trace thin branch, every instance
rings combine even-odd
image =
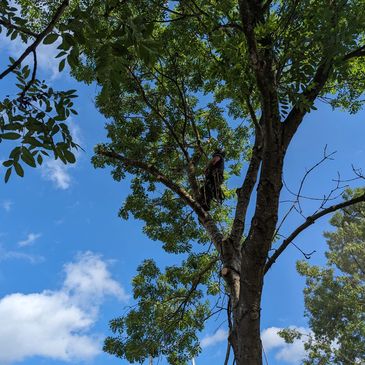
[[[46,28],[38,35],[35,40],[22,54],[19,58],[4,71],[0,75],[0,80],[16,69],[24,60],[29,54],[36,50],[38,46],[47,35],[51,32],[62,15],[64,11],[69,4],[69,0],[64,0],[60,6],[55,13],[52,19]]]
[[[150,102],[142,85],[140,80],[128,66],[127,69],[132,77],[136,82],[143,98],[147,106],[156,113],[168,129],[172,136],[173,137],[183,153],[187,161],[191,160],[190,159],[189,155],[183,144],[180,141],[173,128],[170,124],[168,120],[163,116],[158,108]]]
[[[295,196],[295,200],[293,201],[292,205],[284,215],[282,219],[278,225],[276,230],[273,236],[274,238],[278,234],[282,226],[290,214],[297,206],[300,213],[302,213],[302,209],[300,201],[301,198],[306,198],[301,193],[305,182],[310,173],[318,167],[327,160],[332,160],[332,156],[337,153],[335,151],[327,155],[327,145],[325,145],[323,153],[323,158],[306,171],[304,175],[301,180],[297,193],[292,192],[288,187],[284,181],[283,183],[285,187],[289,193]],[[327,198],[326,203],[330,198],[330,197],[333,192],[333,189]],[[321,200],[322,202],[321,208],[323,205],[323,201],[326,200],[322,198],[320,199],[312,199],[315,200]]]
[[[17,31],[33,37],[35,38],[39,35],[38,34],[24,27],[13,24],[9,21],[7,21],[4,19],[0,19],[0,24],[8,29],[13,29]]]
[[[272,256],[268,260],[265,266],[264,272],[267,273],[267,272],[275,262],[277,259],[284,251],[295,238],[302,232],[310,226],[315,223],[315,221],[324,216],[328,214],[344,208],[358,203],[365,201],[365,194],[362,195],[347,201],[334,205],[322,210],[322,211],[307,217],[305,222],[294,230],[282,243]]]
[[[37,67],[37,58],[36,51],[34,50],[32,51],[33,55],[33,70],[31,78],[23,90],[19,98],[20,100],[23,99],[26,93],[30,88],[34,82],[36,77]]]

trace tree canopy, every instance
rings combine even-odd
[[[115,336],[107,339],[104,350],[131,361],[141,362],[147,357],[165,355],[171,364],[182,364],[200,351],[197,333],[218,308],[213,303],[219,298],[219,308],[226,308],[229,327],[228,341],[238,365],[258,365],[262,363],[260,332],[260,306],[264,276],[295,237],[324,215],[365,200],[364,194],[334,205],[325,198],[318,211],[308,216],[280,243],[275,242],[282,226],[278,221],[284,161],[289,145],[306,114],[317,107],[318,100],[353,113],[361,109],[364,86],[364,31],[365,17],[363,0],[331,0],[275,1],[241,0],[205,1],[195,0],[173,1],[90,1],[72,2],[70,10],[58,27],[61,33],[52,30],[47,37],[50,42],[60,39],[60,69],[68,62],[76,79],[90,84],[94,82],[101,88],[95,103],[107,120],[108,142],[98,145],[93,162],[96,167],[111,166],[114,180],[130,179],[131,191],[119,213],[123,219],[131,215],[144,222],[144,231],[151,239],[161,241],[166,252],[185,254],[182,265],[169,267],[163,272],[151,259],[142,263],[134,280],[134,297],[138,305],[124,316],[111,322]],[[226,161],[224,194],[226,199],[223,205],[215,204],[209,212],[200,203],[205,168],[216,148],[225,149]],[[52,2],[34,2],[22,1],[28,19],[35,13],[47,23]],[[246,214],[250,202],[254,206],[252,214]]]

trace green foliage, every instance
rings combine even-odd
[[[243,31],[237,2],[232,0],[214,1],[159,1],[71,0],[67,15],[62,20],[57,30],[49,35],[45,43],[58,42],[59,70],[69,65],[73,76],[82,82],[98,84],[97,107],[108,120],[108,143],[99,146],[96,150],[111,151],[122,158],[113,159],[97,153],[93,160],[95,167],[111,166],[114,180],[129,179],[131,190],[120,211],[120,216],[126,219],[130,214],[144,222],[144,231],[151,239],[161,241],[166,251],[188,256],[180,267],[168,267],[164,273],[151,261],[145,261],[133,283],[137,306],[124,316],[110,323],[115,336],[107,339],[104,350],[132,361],[142,361],[148,356],[166,355],[173,364],[183,363],[199,351],[197,333],[202,329],[208,309],[204,294],[217,294],[220,288],[216,281],[208,278],[215,270],[208,270],[197,284],[205,288],[205,293],[197,286],[190,296],[194,278],[204,266],[205,255],[194,255],[193,250],[209,241],[197,218],[191,214],[191,207],[161,184],[161,176],[193,196],[204,182],[204,170],[216,148],[224,148],[226,153],[225,186],[226,202],[221,206],[214,204],[210,213],[223,233],[230,228],[236,187],[243,182],[231,179],[233,175],[240,176],[242,165],[251,157],[250,144],[254,122],[261,117],[260,104],[263,100],[256,83],[256,76]],[[275,54],[273,66],[282,122],[293,107],[305,112],[315,109],[315,105],[302,92],[314,90],[317,69],[331,60],[332,65],[329,79],[318,98],[333,105],[356,113],[363,103],[361,96],[364,90],[364,66],[361,58],[345,58],[364,43],[365,0],[338,1],[318,0],[297,1],[272,1],[264,23],[257,24],[254,30],[259,53],[271,47]],[[313,287],[323,279],[336,281],[331,290],[319,292],[327,301],[344,287],[350,291],[347,275],[339,279],[331,268],[322,270],[301,266],[302,272],[313,276]],[[25,18],[47,24],[50,14],[57,6],[56,2],[22,0]],[[320,341],[319,337],[309,345],[314,353],[331,353],[331,339]],[[344,336],[343,341],[351,352],[353,347]],[[289,332],[286,339],[293,340],[297,334]],[[197,268],[192,267],[195,258],[199,258]],[[180,305],[188,300],[182,312]],[[159,172],[151,175],[148,168]],[[353,291],[349,297],[353,299],[357,294]],[[140,169],[140,162],[148,169]],[[322,313],[318,308],[318,319]]]
[[[199,341],[197,337],[197,332],[203,329],[205,320],[211,314],[208,302],[202,300],[205,294],[202,290],[197,288],[198,284],[212,287],[213,283],[211,277],[216,269],[217,258],[211,255],[205,254],[198,255],[190,254],[187,260],[183,262],[181,266],[171,266],[166,268],[165,272],[161,272],[153,260],[145,260],[138,269],[138,274],[133,280],[133,286],[134,298],[137,302],[137,306],[133,307],[125,316],[112,320],[109,325],[116,336],[106,338],[104,350],[119,357],[124,357],[130,362],[143,362],[149,355],[153,357],[166,356],[170,364],[179,365],[185,364],[200,352]]]
[[[34,58],[33,71],[28,65],[15,67],[12,73],[15,79],[15,85],[18,90],[15,96],[7,95],[0,103],[0,143],[8,143],[10,150],[8,159],[2,163],[7,169],[5,173],[5,183],[10,179],[13,169],[18,176],[24,177],[24,164],[33,168],[42,164],[43,158],[51,153],[55,159],[59,159],[66,164],[75,162],[74,150],[79,147],[72,139],[69,128],[66,123],[71,114],[78,114],[74,108],[72,99],[76,97],[76,90],[60,91],[55,91],[44,82],[36,79],[36,58]],[[6,37],[13,41],[17,40],[29,44],[34,42],[35,34],[40,31],[37,27],[33,27],[31,22],[25,17],[19,17],[17,11],[26,11],[26,2],[20,2],[21,8],[12,7],[7,0],[1,0],[0,5],[0,25],[0,32],[6,33]],[[54,43],[58,38],[57,33],[50,33],[43,41],[44,45]],[[13,58],[9,57],[9,68],[17,61]]]
[[[325,233],[329,247],[327,254],[327,268],[322,268],[303,262],[298,262],[298,270],[300,274],[306,277],[305,300],[306,314],[309,319],[310,327],[313,332],[306,344],[309,355],[304,364],[360,364],[365,361],[365,253],[364,249],[365,235],[365,204],[361,203],[335,214],[331,220],[331,224],[335,227],[335,231]],[[363,192],[362,190],[347,191],[345,198],[349,199]]]

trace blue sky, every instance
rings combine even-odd
[[[177,259],[162,252],[160,242],[150,242],[141,232],[142,224],[136,220],[123,221],[116,216],[128,190],[128,182],[114,182],[108,169],[95,170],[90,162],[95,143],[105,141],[104,118],[96,111],[93,102],[97,92],[95,87],[78,84],[65,73],[58,75],[57,64],[52,61],[52,46],[39,50],[39,71],[58,89],[76,88],[80,97],[76,102],[79,114],[70,120],[73,132],[84,150],[79,152],[76,165],[67,167],[50,160],[43,168],[27,169],[24,179],[13,176],[8,184],[2,183],[0,198],[0,364],[32,365],[37,364],[91,364],[95,365],[124,364],[128,363],[101,352],[102,339],[109,334],[108,321],[121,314],[126,306],[132,303],[130,282],[139,263],[146,258],[154,258],[162,267]],[[352,116],[338,111],[334,112],[323,104],[318,104],[319,110],[308,115],[290,147],[286,160],[284,178],[289,188],[296,190],[305,171],[322,158],[325,144],[329,152],[336,151],[335,159],[324,164],[309,177],[303,193],[312,196],[322,196],[332,189],[338,170],[344,179],[352,177],[351,163],[360,168],[364,165],[365,113]],[[283,364],[297,364],[302,354],[302,344],[286,345],[276,336],[277,329],[293,325],[307,332],[307,323],[303,315],[303,279],[295,272],[295,261],[304,257],[291,245],[266,277],[262,309],[263,341],[270,365]],[[226,325],[222,317],[210,321],[201,336],[203,352],[196,360],[197,365],[222,362],[225,354]],[[295,242],[306,252],[316,251],[309,262],[316,264],[324,263],[325,241],[321,233],[329,228],[328,218],[324,218],[301,235]],[[298,215],[292,215],[284,225],[282,234],[288,234],[302,221]],[[20,50],[2,39],[0,49],[16,55]],[[306,216],[317,208],[312,200],[303,204]],[[0,148],[0,159],[4,160],[9,152],[5,142]],[[2,81],[2,90],[12,90],[11,79]],[[290,196],[284,189],[282,199],[286,199]],[[283,215],[288,206],[284,204]]]

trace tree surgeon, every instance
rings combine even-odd
[[[200,189],[200,196],[199,201],[200,205],[205,209],[203,210],[209,211],[211,207],[211,203],[213,199],[217,201],[220,205],[224,199],[224,194],[222,190],[221,186],[224,180],[224,160],[225,154],[224,150],[217,149],[213,155],[212,159],[209,161],[205,170],[205,180],[203,185]]]

